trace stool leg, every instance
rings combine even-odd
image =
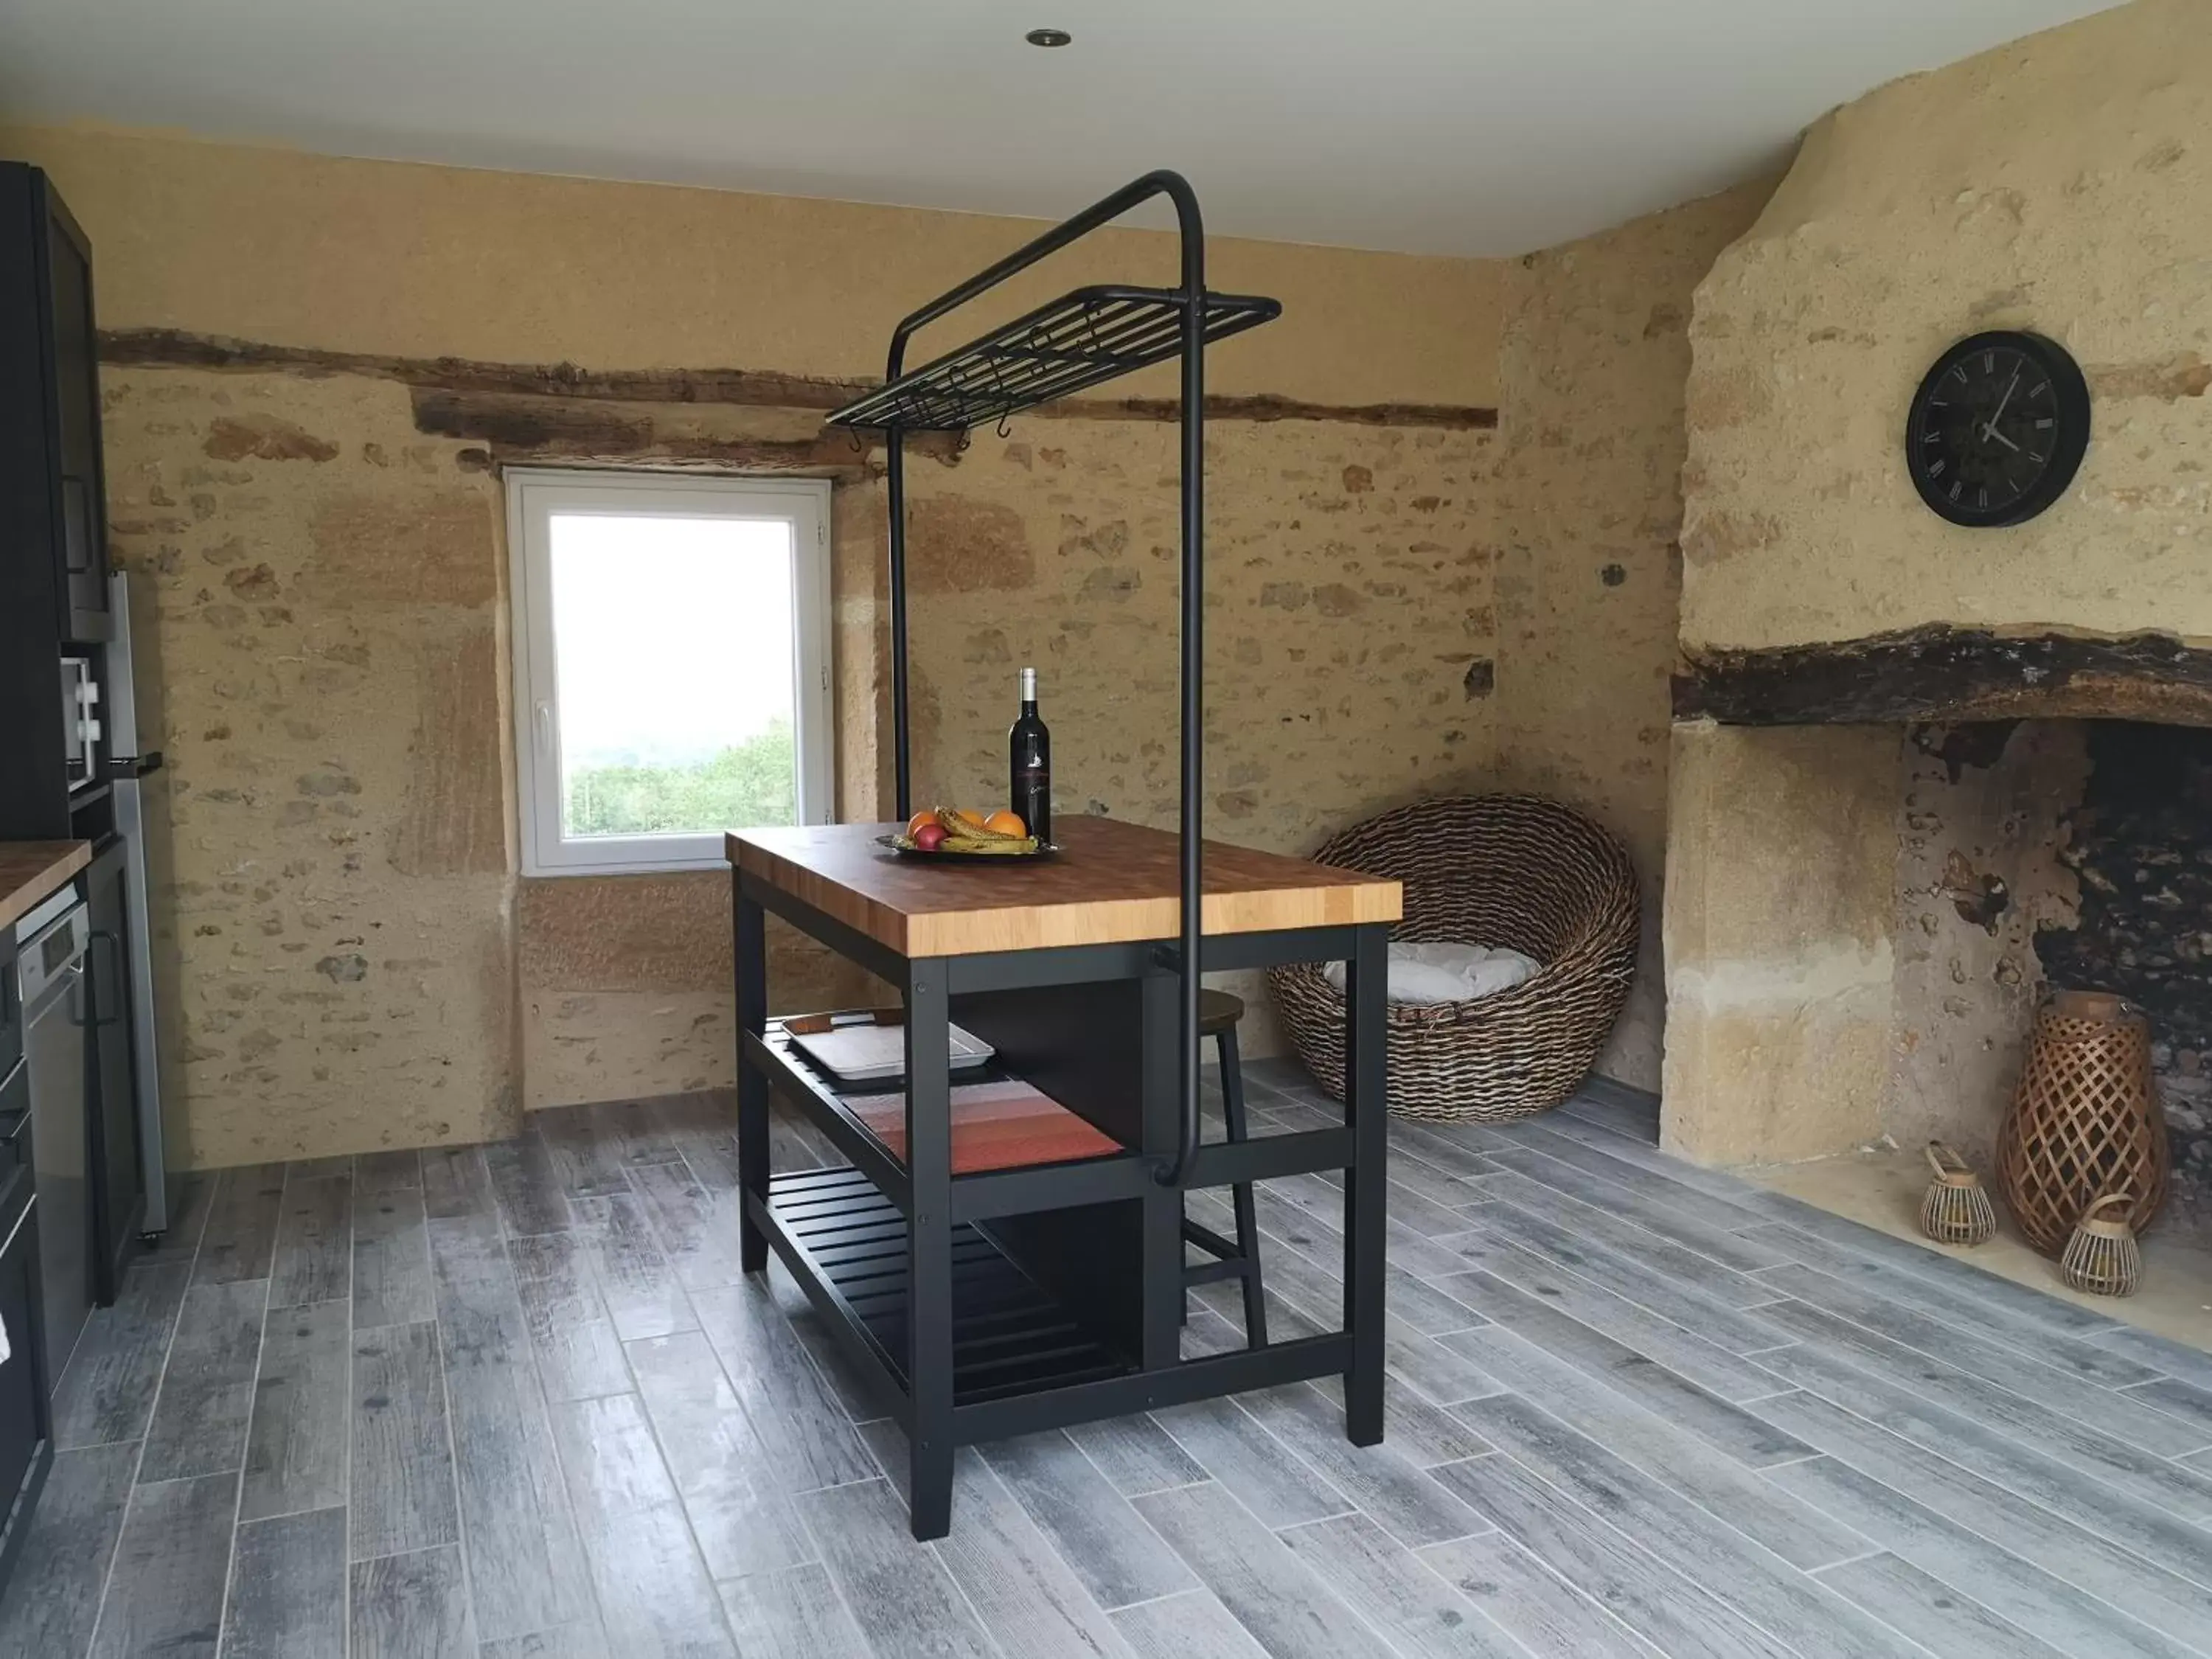
[[[1249,1348],[1267,1345],[1265,1303],[1261,1279],[1255,1199],[1250,1182],[1235,1183],[1232,1193],[1237,1246],[1245,1263],[1242,1279],[1243,1305]],[[1225,1125],[1225,1140],[1233,1145],[1247,1139],[1247,1118],[1242,1086],[1239,1050],[1236,1028],[1232,1025],[1221,1031],[1218,1039]]]

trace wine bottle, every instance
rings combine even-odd
[[[1037,713],[1037,676],[1033,666],[1020,670],[1021,713],[1009,732],[1010,772],[1010,809],[1022,818],[1030,834],[1046,842],[1051,839],[1050,733]]]

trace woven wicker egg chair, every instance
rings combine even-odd
[[[1557,802],[1527,795],[1499,795],[1426,800],[1389,811],[1330,837],[1312,856],[1318,861],[1403,882],[1405,912],[1392,937],[1405,942],[1456,942],[1519,949],[1544,965],[1524,984],[1479,1000],[1432,1005],[1388,1005],[1389,1105],[1409,1118],[1498,1121],[1536,1115],[1568,1098],[1589,1074],[1626,1001],[1636,969],[1640,910],[1637,877],[1623,848],[1599,825]],[[1337,1099],[1345,1092],[1345,1002],[1316,963],[1271,969],[1267,978],[1301,1063]]]

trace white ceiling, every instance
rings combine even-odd
[[[2103,8],[2112,0],[0,0],[0,113],[14,118],[95,118],[344,154],[679,183],[1056,218],[1148,167],[1174,165],[1194,177],[1217,233],[1458,255],[1509,254],[1547,246],[1726,185],[1778,159],[1795,134],[1827,108],[1886,81]],[[1072,46],[1040,51],[1021,37],[1043,24],[1072,31]]]

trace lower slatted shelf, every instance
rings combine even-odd
[[[1056,1299],[1018,1269],[976,1226],[962,1224],[951,1231],[955,1404],[962,1406],[1125,1374],[1137,1368],[1128,1358],[1097,1340]],[[808,1265],[836,1291],[882,1362],[903,1385],[908,1376],[908,1255],[905,1219],[863,1174],[848,1167],[775,1176],[771,1182],[769,1209]]]

